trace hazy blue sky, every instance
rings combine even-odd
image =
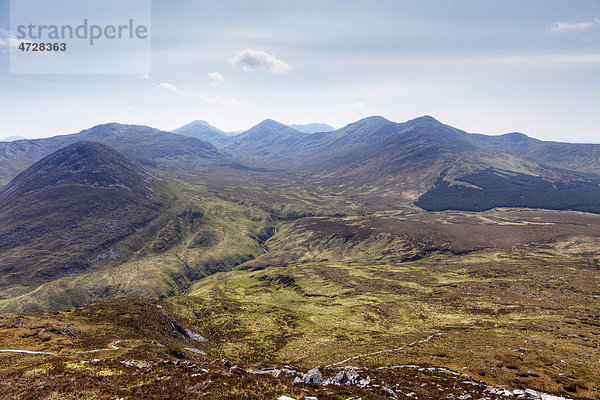
[[[0,137],[15,135],[38,137],[74,132],[101,123],[112,121],[150,125],[168,131],[195,119],[203,119],[225,130],[245,129],[268,117],[287,123],[324,122],[339,127],[368,115],[381,115],[399,122],[426,114],[466,131],[492,134],[517,131],[542,139],[600,143],[600,0],[539,0],[337,1],[317,0],[177,1],[157,0],[152,2],[152,69],[150,75],[9,75],[9,48],[0,35]],[[0,28],[9,29],[9,0],[0,0]]]

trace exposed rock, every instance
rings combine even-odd
[[[303,377],[302,380],[305,383],[309,383],[322,384],[322,375],[319,369],[319,367],[315,367],[307,372]]]
[[[134,367],[139,369],[150,366],[151,365],[147,362],[135,360],[131,359],[132,360],[122,361],[121,362],[121,363],[129,367]]]
[[[525,392],[525,396],[528,398],[539,399],[540,397],[537,392],[537,391],[530,389],[526,389]]]
[[[190,376],[195,377],[203,375],[209,372],[207,371],[209,370],[204,369],[200,369],[198,373],[195,373]]]
[[[304,400],[318,400],[318,398],[313,396],[308,396],[304,397]]]
[[[285,374],[285,376],[302,376],[302,374],[300,372],[290,368],[282,368],[281,371],[282,374]]]
[[[188,347],[184,348],[185,350],[202,355],[206,355],[207,354],[203,351],[198,349],[192,348],[186,348]]]
[[[80,335],[81,331],[75,329],[70,325],[66,323],[58,325],[54,324],[52,328],[49,329],[50,332],[55,333],[72,338],[75,338],[79,333]]]
[[[225,367],[229,367],[228,368],[232,367],[232,364],[227,359],[223,359],[222,361],[222,365]]]
[[[275,368],[263,368],[263,369],[256,371],[258,370],[247,370],[248,373],[253,374],[269,374],[275,377],[279,377],[281,375],[282,371],[281,369]]]
[[[372,383],[372,381],[370,377],[368,375],[367,378],[362,379],[358,382],[357,386],[362,387],[360,388],[365,388],[371,385]]]
[[[208,339],[195,332],[192,331],[186,328],[184,331],[188,337],[199,342],[207,342],[208,340]]]
[[[350,386],[354,386],[359,384],[362,380],[361,378],[355,369],[351,367],[347,367],[347,368],[337,374],[333,377],[325,381],[324,384],[345,385]],[[368,383],[370,385],[370,378]],[[366,387],[367,382],[365,382]]]
[[[276,400],[296,400],[296,399],[286,396],[281,396]]]

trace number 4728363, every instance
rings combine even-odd
[[[18,48],[19,50],[24,51],[66,51],[67,48],[66,43],[48,43],[26,42],[21,42]]]

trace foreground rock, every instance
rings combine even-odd
[[[319,367],[315,367],[307,372],[302,378],[298,377],[294,380],[294,383],[301,383],[299,382],[308,383],[319,384],[319,385],[323,383],[322,379],[322,375],[320,371]]]

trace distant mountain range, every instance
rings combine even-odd
[[[9,142],[19,140],[25,140],[26,138],[22,136],[9,136],[9,137],[2,139],[0,139],[0,142]]]
[[[172,131],[174,133],[203,140],[218,146],[223,144],[228,141],[231,137],[240,135],[248,131],[226,132],[214,126],[203,120],[196,120]],[[334,128],[326,124],[320,123],[312,123],[310,124],[300,125],[296,124],[287,126],[297,131],[306,133],[327,132],[335,130]]]
[[[482,211],[497,207],[525,207],[600,213],[600,145],[545,142],[516,133],[494,136],[467,133],[426,116],[401,123],[394,122],[374,115],[333,131],[305,132],[269,119],[237,135],[228,134],[198,120],[171,133],[144,126],[107,123],[77,133],[49,138],[0,143],[0,215],[0,289],[0,309],[52,309],[84,304],[94,299],[151,292],[156,298],[186,290],[193,280],[216,271],[227,270],[262,253],[261,243],[273,233],[272,219],[292,220],[307,216],[335,216],[362,215],[380,211],[419,212],[453,210]],[[210,136],[214,145],[191,134],[203,138]]]
[[[109,123],[90,128],[74,134],[57,136],[42,139],[24,140],[13,142],[0,142],[0,184],[5,184],[23,170],[45,156],[63,147],[82,141],[92,141],[109,145],[135,160],[147,166],[155,167],[189,163],[195,165],[209,159],[217,159],[225,157],[222,153],[210,143],[193,138],[180,135],[176,135],[145,126],[128,125]]]
[[[333,195],[350,196],[365,204],[369,209],[379,210],[416,205],[429,210],[458,209],[478,210],[501,206],[520,206],[599,211],[595,188],[600,175],[600,145],[547,142],[531,138],[519,133],[494,136],[471,134],[444,124],[429,116],[420,117],[403,123],[397,123],[375,115],[335,130],[312,132],[326,126],[311,124],[300,130],[273,120],[266,120],[239,134],[229,134],[203,121],[195,121],[170,133],[143,126],[112,124],[101,125],[75,134],[42,139],[0,143],[0,182],[6,182],[40,158],[62,147],[82,140],[93,141],[110,145],[143,165],[162,171],[214,171],[218,174],[237,174],[227,169],[265,171],[280,171],[301,176],[305,183],[322,188]],[[501,200],[494,190],[511,192],[517,188],[521,191],[519,195],[531,199],[539,198],[533,194],[544,193],[557,201],[514,201],[513,194]],[[497,183],[502,189],[479,186],[473,182],[478,174],[497,177]],[[569,187],[567,199],[552,194],[555,189],[564,194]],[[549,191],[540,191],[540,187],[557,188]],[[464,201],[465,191],[469,192],[469,201]]]

